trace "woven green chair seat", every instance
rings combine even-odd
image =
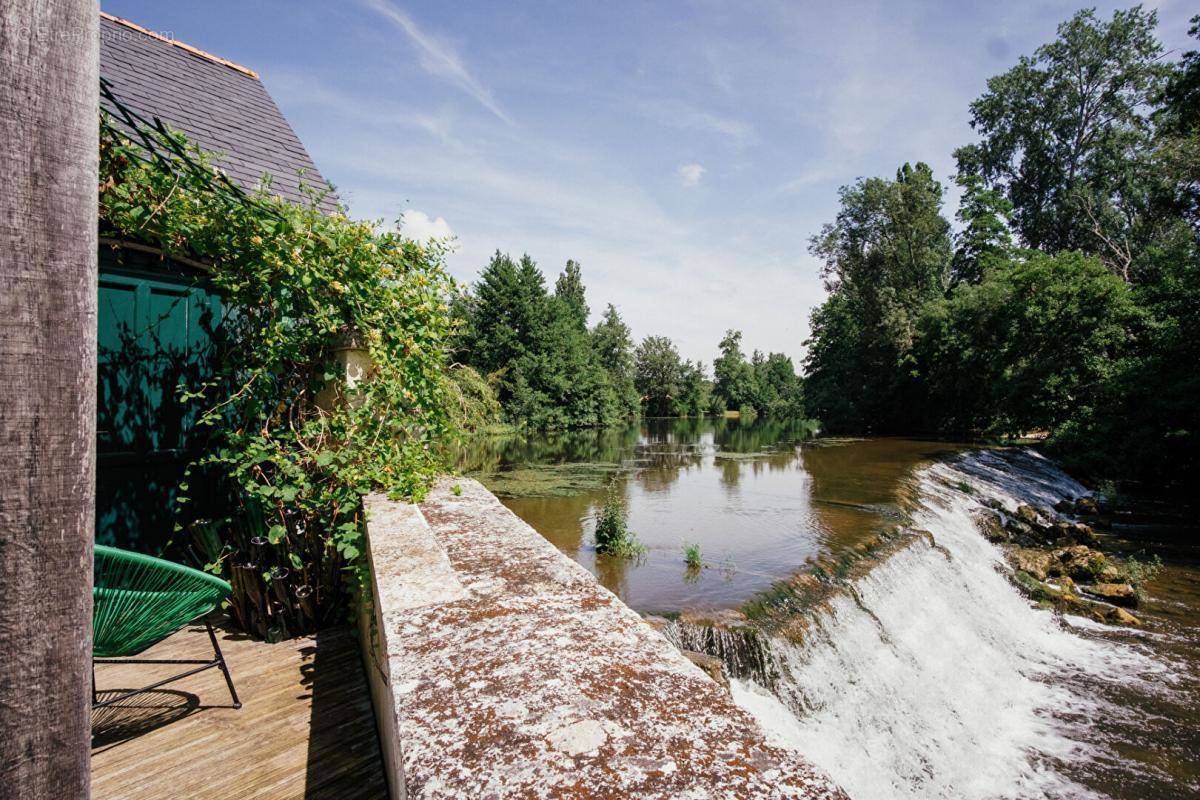
[[[210,611],[229,596],[231,589],[228,583],[210,574],[162,559],[97,544],[95,551],[93,634],[93,656],[100,658],[121,658],[136,655],[175,632],[194,619]]]

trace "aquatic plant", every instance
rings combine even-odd
[[[638,541],[635,533],[628,529],[626,508],[621,499],[615,495],[610,495],[601,511],[594,534],[596,548],[599,553],[620,557],[633,557],[645,552],[645,546]]]
[[[701,546],[699,543],[689,543],[684,545],[684,559],[689,568],[700,568],[703,564]]]

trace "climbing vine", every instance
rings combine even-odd
[[[102,234],[155,246],[167,256],[211,265],[207,279],[222,298],[223,315],[215,332],[214,372],[199,384],[179,386],[180,396],[199,407],[199,425],[210,431],[208,447],[193,464],[180,488],[178,537],[194,536],[212,570],[226,574],[234,585],[233,611],[246,629],[263,636],[292,636],[335,620],[346,611],[347,590],[363,578],[364,522],[361,497],[371,491],[418,499],[444,463],[441,444],[452,431],[445,410],[446,342],[452,327],[447,301],[451,287],[437,246],[423,246],[371,223],[349,220],[342,211],[323,213],[315,188],[306,206],[271,197],[269,184],[253,195],[226,180],[206,154],[160,123],[135,118],[120,108],[101,117],[99,211]],[[373,367],[363,381],[318,401],[343,378],[334,349],[348,343],[367,352]]]

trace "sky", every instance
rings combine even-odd
[[[812,2],[692,0],[465,1],[349,0],[342,2],[102,0],[102,9],[255,70],[353,217],[396,221],[414,238],[455,236],[448,267],[457,280],[472,282],[495,250],[533,257],[551,285],[568,258],[581,262],[593,320],[613,302],[637,337],[669,335],[684,357],[711,362],[725,329],[741,329],[744,347],[802,358],[810,311],[824,299],[817,261],[807,252],[809,238],[838,213],[838,188],[866,176],[892,176],[905,161],[926,161],[947,187],[947,214],[955,211],[952,150],[973,140],[967,106],[996,75],[1054,36],[1057,25],[1083,6],[1079,2]],[[1161,38],[1169,49],[1186,49],[1191,0],[1157,1]],[[1102,16],[1126,4],[1096,4]]]

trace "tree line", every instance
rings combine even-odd
[[[837,218],[811,239],[810,251],[821,260],[828,298],[813,314],[805,364],[808,410],[833,431],[884,433],[938,432],[959,435],[1047,433],[1050,447],[1074,467],[1096,476],[1113,476],[1179,488],[1196,486],[1200,422],[1200,53],[1191,50],[1172,62],[1155,34],[1156,14],[1136,6],[1104,20],[1085,9],[1060,26],[1056,38],[993,79],[968,111],[979,141],[954,151],[961,194],[957,233],[943,213],[944,189],[924,162],[900,167],[894,179],[868,178],[842,188]],[[1200,38],[1200,16],[1192,18],[1191,36]]]
[[[648,336],[638,344],[614,305],[608,304],[595,325],[588,328],[589,310],[580,264],[569,260],[551,290],[536,263],[527,254],[516,260],[498,250],[472,286],[460,292],[453,307],[458,330],[453,349],[457,365],[450,373],[470,428],[481,428],[499,412],[508,423],[539,429],[557,429],[611,425],[642,415],[695,417],[735,410],[747,416],[803,417],[801,380],[787,355],[754,351],[748,359],[741,349],[741,333],[730,330],[722,340],[711,379],[703,362],[682,358],[675,344],[666,336]]]

